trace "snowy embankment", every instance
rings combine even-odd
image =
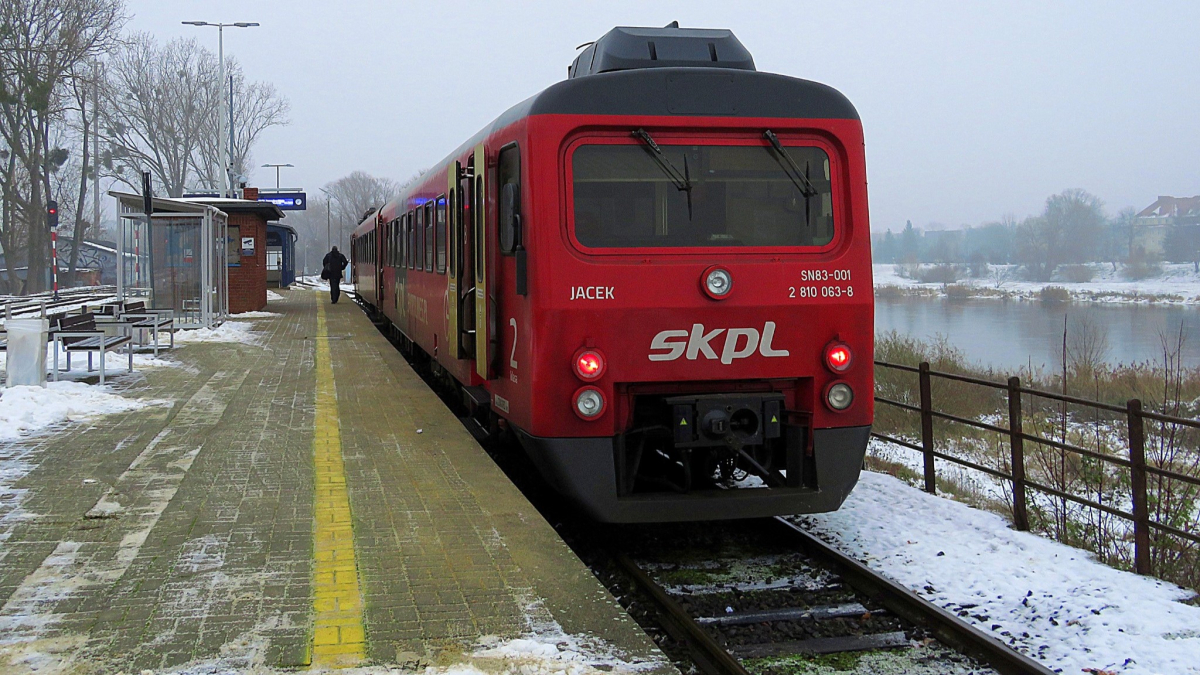
[[[987,273],[977,278],[963,277],[949,284],[969,296],[1026,299],[1036,298],[1043,288],[1050,286],[1065,288],[1074,300],[1098,302],[1126,303],[1193,304],[1200,303],[1200,276],[1191,264],[1164,264],[1162,273],[1153,277],[1139,280],[1128,280],[1121,276],[1121,270],[1114,271],[1110,264],[1092,264],[1094,278],[1090,281],[1077,283],[1061,280],[1046,282],[1025,281],[1022,277],[1022,270],[1016,265],[990,265]],[[893,288],[920,294],[945,295],[947,284],[939,282],[925,282],[898,274],[902,266],[891,264],[874,264],[873,269],[873,282],[876,289]],[[921,265],[922,269],[930,269],[933,265]]]
[[[1028,533],[1015,531],[1003,517],[922,492],[891,476],[864,471],[859,485],[838,512],[801,517],[806,528],[866,564],[1052,668],[1065,673],[1094,672],[1200,674],[1200,607],[1182,603],[1195,595],[1175,585],[1111,568],[1092,559],[1088,553]]]

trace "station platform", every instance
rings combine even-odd
[[[327,293],[295,289],[268,303],[268,313],[227,324],[203,341],[186,340],[160,358],[176,362],[112,378],[111,390],[147,404],[139,410],[96,417],[0,446],[0,672],[259,672],[356,667],[366,672],[471,666],[490,672],[518,671],[523,658],[549,660],[545,671],[675,673],[667,660],[349,298],[331,306]]]

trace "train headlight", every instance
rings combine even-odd
[[[712,299],[721,299],[728,295],[732,287],[732,278],[729,271],[721,267],[709,267],[704,276],[704,290]]]
[[[836,382],[826,390],[826,401],[830,408],[836,411],[843,411],[849,408],[852,404],[854,400],[854,394],[852,389],[846,382]]]
[[[848,346],[839,342],[835,342],[828,345],[825,350],[825,363],[832,371],[840,373],[848,370],[852,362],[852,352]]]
[[[575,353],[573,360],[573,369],[577,377],[585,381],[593,381],[599,379],[604,373],[606,369],[606,360],[601,352],[597,350],[584,348]]]
[[[574,407],[575,411],[582,419],[590,421],[597,418],[604,412],[605,406],[605,400],[601,391],[594,387],[584,387],[577,391],[574,397]]]

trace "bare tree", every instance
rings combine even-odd
[[[106,162],[115,178],[139,190],[142,170],[150,170],[157,186],[169,196],[179,197],[190,189],[219,189],[218,133],[221,115],[226,114],[217,57],[193,39],[176,39],[161,46],[150,34],[138,34],[111,61],[102,111],[111,148]],[[232,74],[234,87],[234,168],[243,173],[255,142],[266,128],[287,124],[289,105],[270,83],[247,83],[237,62],[227,58],[226,71]]]
[[[1091,260],[1105,223],[1102,201],[1082,189],[1070,189],[1048,198],[1044,212],[1040,217],[1026,219],[1018,228],[1017,257],[1034,280],[1049,281],[1059,265],[1069,263],[1081,263]]]
[[[193,181],[194,156],[211,119],[217,115],[220,99],[212,94],[218,71],[216,58],[193,39],[177,39],[160,46],[149,33],[135,35],[110,61],[101,112],[110,148],[105,164],[111,168],[111,175],[135,190],[140,190],[142,171],[150,171],[157,185],[170,197],[181,197]]]
[[[399,193],[401,187],[392,179],[376,177],[362,171],[355,171],[350,174],[327,184],[323,190],[333,198],[332,217],[336,238],[344,240],[369,212],[381,207]]]
[[[222,87],[217,85],[211,93],[217,100],[221,115],[228,115],[228,111],[221,105],[232,81],[233,137],[230,152],[232,156],[231,170],[235,176],[248,176],[251,168],[252,149],[262,132],[269,128],[289,124],[290,103],[278,94],[274,85],[268,82],[247,83],[240,65],[235,58],[227,57],[225,63],[227,80]],[[205,176],[205,184],[217,190],[219,183],[212,174],[221,165],[218,156],[219,115],[205,117],[205,127],[195,158],[194,168],[199,175]]]
[[[0,7],[0,94],[0,133],[12,163],[2,185],[5,204],[5,229],[17,224],[9,216],[19,216],[25,230],[25,252],[28,264],[26,291],[42,291],[47,266],[49,237],[45,227],[45,206],[51,190],[51,173],[66,161],[66,151],[50,146],[51,127],[62,120],[67,94],[66,87],[83,64],[113,47],[126,19],[122,0],[6,0]],[[6,246],[6,258],[15,252]]]

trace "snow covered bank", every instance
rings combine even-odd
[[[1075,300],[1096,302],[1178,304],[1200,304],[1200,276],[1191,264],[1164,264],[1162,273],[1156,277],[1139,280],[1126,280],[1108,264],[1093,264],[1094,277],[1091,281],[1075,283],[1067,281],[1035,282],[1023,280],[1019,266],[1011,265],[992,265],[984,276],[977,278],[964,277],[953,282],[953,286],[973,296],[1034,299],[1045,286],[1056,286],[1066,289]],[[873,282],[876,288],[890,287],[921,294],[946,295],[945,284],[934,282],[922,282],[916,279],[900,276],[897,264],[874,264],[873,269]]]
[[[107,414],[127,412],[159,403],[128,398],[110,392],[110,388],[76,382],[49,382],[45,388],[33,386],[20,386],[0,389],[0,441],[12,440],[63,421],[77,421]]]
[[[880,570],[940,606],[960,615],[1018,649],[1065,673],[1094,672],[1200,674],[1200,607],[1181,603],[1194,594],[1171,584],[1117,570],[1095,561],[1086,552],[1012,529],[1003,517],[919,491],[890,476],[864,471],[860,483],[839,512],[800,517],[808,529],[875,569]]]

